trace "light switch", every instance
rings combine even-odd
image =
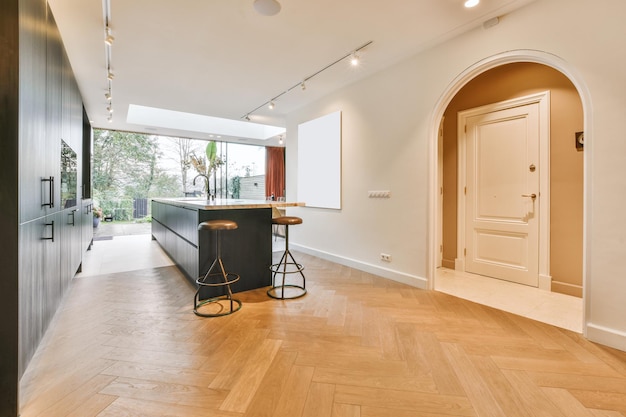
[[[368,197],[371,198],[390,198],[391,196],[391,191],[387,190],[381,190],[377,191],[368,191]]]

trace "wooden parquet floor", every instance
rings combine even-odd
[[[267,298],[264,289],[237,294],[245,305],[234,315],[213,319],[196,317],[192,312],[193,288],[173,266],[76,279],[70,291],[22,381],[21,417],[101,416],[254,417],[382,417],[507,416],[626,417],[626,353],[588,342],[581,335],[433,291],[424,291],[302,254],[295,254],[306,267],[308,295],[298,300],[280,301]]]

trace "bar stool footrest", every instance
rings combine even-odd
[[[240,277],[238,274],[230,273],[226,273],[226,280],[224,281],[212,283],[210,282],[204,282],[207,278],[215,276],[223,279],[224,275],[218,271],[217,273],[213,273],[204,275],[205,276],[200,277],[196,280],[196,284],[207,287],[214,287],[227,286],[236,282],[239,281]]]
[[[275,274],[289,274],[300,273],[304,270],[304,266],[301,264],[293,262],[284,262],[276,264],[272,264],[269,269]],[[288,270],[283,271],[278,269],[284,266],[287,265]]]

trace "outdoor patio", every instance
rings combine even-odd
[[[110,221],[100,221],[99,226],[93,229],[94,231],[94,241],[101,240],[108,240],[115,236],[142,235],[151,233],[151,223],[149,222],[134,223],[130,222]]]

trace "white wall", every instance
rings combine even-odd
[[[623,120],[626,110],[626,26],[622,23],[626,12],[626,2],[621,0],[539,0],[501,19],[499,25],[486,30],[481,28],[445,43],[363,81],[356,83],[289,115],[287,129],[287,195],[297,196],[297,124],[337,110],[343,111],[342,210],[298,208],[289,211],[304,218],[304,223],[292,230],[292,244],[298,249],[367,271],[425,288],[432,271],[430,263],[433,228],[429,225],[430,179],[433,140],[439,101],[444,98],[439,107],[447,105],[446,96],[454,89],[455,81],[470,68],[493,56],[517,50],[534,50],[559,62],[580,89],[585,109],[586,204],[585,313],[586,334],[592,340],[626,350],[626,217],[623,208],[626,204],[626,143]],[[391,199],[368,199],[367,190],[391,190]],[[393,255],[391,264],[378,261],[381,251]]]

